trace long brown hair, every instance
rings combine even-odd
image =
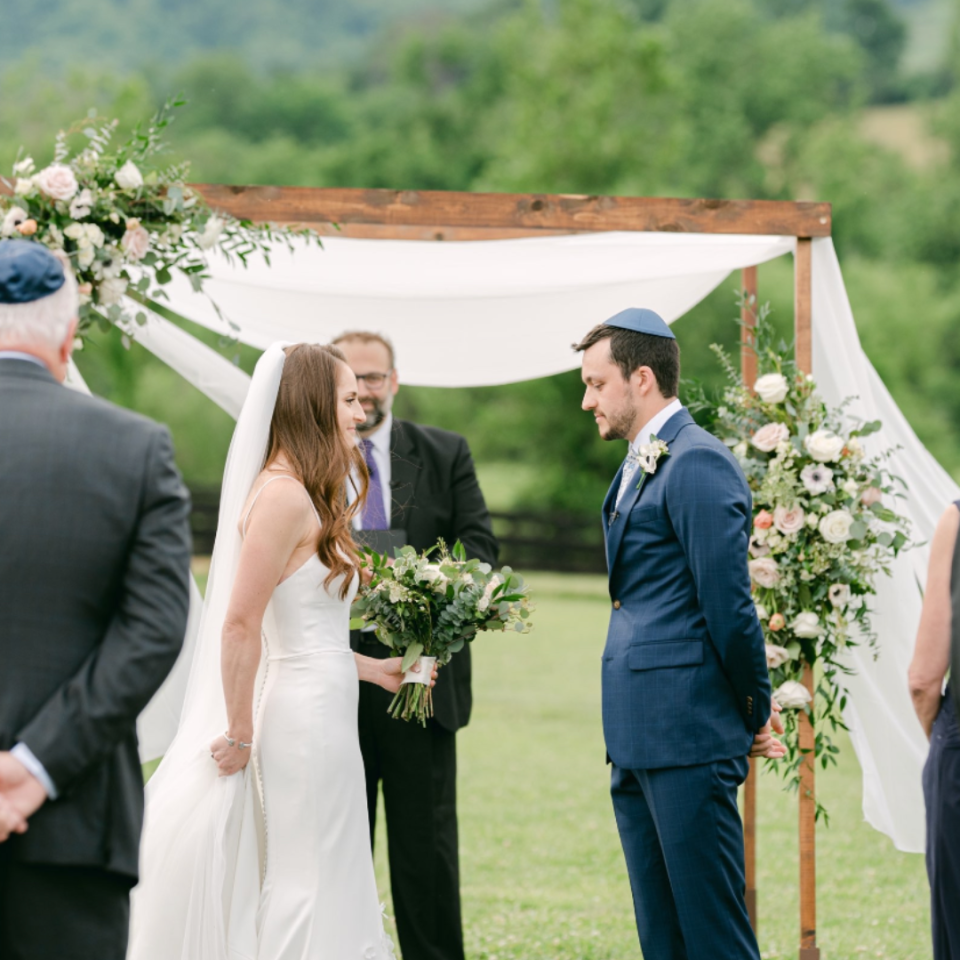
[[[368,472],[362,454],[341,430],[338,418],[338,367],[347,361],[339,349],[330,345],[298,344],[287,348],[276,404],[271,422],[267,462],[271,462],[282,453],[292,470],[303,483],[320,516],[321,528],[317,551],[319,560],[331,570],[325,581],[327,587],[339,575],[345,576],[340,592],[341,599],[347,595],[353,575],[359,568],[359,553],[352,535],[352,519],[365,502],[368,486]],[[346,483],[352,472],[359,478],[361,488],[353,504],[348,504]]]

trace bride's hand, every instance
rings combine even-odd
[[[381,666],[381,674],[376,681],[382,687],[392,693],[396,693],[400,688],[403,675],[401,668],[402,657],[393,657],[378,661]],[[430,687],[434,687],[438,674],[437,667],[434,665],[431,678]],[[419,663],[415,663],[411,669],[414,672],[419,672],[420,668]]]
[[[240,742],[240,738],[235,738],[235,745],[231,747],[227,740],[225,735],[220,735],[210,744],[211,756],[218,766],[219,776],[230,776],[242,770],[250,760],[251,747],[240,749],[236,744]]]

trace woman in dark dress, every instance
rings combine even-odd
[[[923,774],[927,827],[926,859],[931,892],[931,917],[934,960],[960,960],[960,728],[957,721],[957,695],[960,691],[960,546],[957,539],[960,526],[960,500],[946,509],[940,520],[932,541],[927,583],[915,650],[909,673],[909,684],[915,710],[930,741],[930,750]],[[952,661],[952,683],[944,692],[944,681]]]

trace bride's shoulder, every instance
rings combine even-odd
[[[268,515],[272,524],[296,523],[312,513],[311,503],[308,492],[299,479],[291,474],[274,471],[268,469],[261,472],[254,482],[242,513],[241,526],[248,526],[254,515]]]

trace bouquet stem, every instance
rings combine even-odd
[[[432,691],[430,680],[436,657],[422,657],[418,660],[421,669],[416,673],[407,670],[401,686],[388,707],[388,712],[393,717],[405,720],[416,719],[422,726],[426,726],[427,719],[434,716]]]

